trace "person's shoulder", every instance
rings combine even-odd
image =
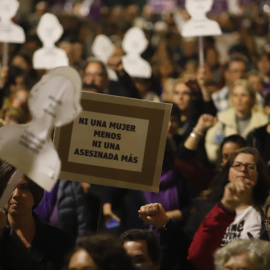
[[[60,241],[69,245],[69,244],[73,244],[75,241],[74,237],[69,233],[66,231],[62,229],[51,225],[45,222],[44,222],[38,218],[36,218],[37,230],[41,236],[42,234],[43,238],[46,238],[51,239],[57,242]]]
[[[233,107],[229,107],[229,108],[225,110],[218,113],[217,115],[219,120],[224,120],[228,118],[228,117],[230,118],[235,115],[235,109]]]
[[[267,126],[267,125],[268,124],[264,125],[255,129],[254,128],[254,132],[253,130],[255,136],[266,135],[268,134],[266,130]]]

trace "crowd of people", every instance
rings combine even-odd
[[[120,5],[94,0],[87,14],[82,13],[86,1],[33,1],[33,12],[28,14],[18,13],[13,20],[24,29],[26,39],[23,44],[10,43],[8,47],[8,64],[0,67],[0,126],[29,123],[32,118],[27,101],[32,88],[48,70],[33,68],[33,54],[43,46],[37,34],[37,27],[41,17],[48,12],[56,15],[65,30],[57,46],[66,52],[70,66],[77,70],[82,80],[82,91],[128,97],[172,104],[158,193],[97,185],[59,179],[50,192],[44,191],[25,175],[21,177],[6,206],[0,212],[0,270],[27,269],[53,270],[60,269],[90,269],[94,270],[117,269],[181,270],[270,269],[270,85],[269,10],[259,1],[241,0],[234,6],[231,1],[215,1],[207,17],[219,23],[223,35],[203,37],[203,63],[199,63],[198,38],[184,38],[181,34],[182,25],[190,18],[184,6],[185,1],[177,1],[177,7],[172,10],[157,11],[150,5]],[[128,73],[122,60],[126,53],[121,44],[126,33],[133,26],[140,27],[149,43],[141,56],[151,67],[151,74],[149,78]],[[115,49],[106,62],[94,55],[92,45],[96,37],[101,34],[108,36]],[[0,196],[16,169],[12,165],[2,160],[0,166]],[[107,68],[115,72],[118,80],[111,80]],[[1,43],[0,56],[3,61],[4,51]]]

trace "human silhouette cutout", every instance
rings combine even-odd
[[[25,40],[25,34],[22,27],[16,24],[11,20],[15,15],[16,14],[19,7],[19,2],[16,0],[1,0],[0,3],[0,42],[15,43],[23,43]]]
[[[51,140],[52,129],[66,124],[72,121],[81,111],[80,101],[81,87],[81,80],[77,71],[70,67],[59,67],[48,72],[31,90],[28,102],[32,117],[32,121],[27,124],[21,125],[4,126],[0,130],[0,157],[11,164],[24,173],[30,178],[46,190],[50,190],[53,186],[59,175],[61,162]]]
[[[111,40],[105,35],[101,34],[99,35],[97,35],[92,45],[92,51],[94,55],[95,56],[99,58],[105,65],[106,66],[109,58],[114,52],[115,51],[115,47]],[[115,71],[107,67],[107,71],[108,73],[109,79],[114,81],[118,80]]]
[[[213,2],[213,0],[186,0],[186,2],[185,6],[187,11],[190,15],[191,19],[187,21],[184,25],[181,33],[183,37],[202,36],[217,35],[221,35],[222,33],[221,29],[219,25],[216,21],[211,20],[206,17],[207,11],[208,13],[211,9]]]
[[[124,68],[130,76],[134,77],[145,78],[150,78],[152,73],[150,64],[140,56],[143,51],[147,48],[148,42],[143,31],[139,28],[137,27],[133,27],[127,31],[124,37],[122,45],[124,50],[126,54],[122,59],[124,67]]]
[[[55,43],[59,40],[63,33],[63,28],[55,15],[49,13],[45,13],[41,18],[37,28],[37,33],[39,37],[43,44],[43,47],[35,52],[33,56],[33,65],[35,69],[50,69],[61,66],[68,66],[69,64],[68,58],[65,51],[55,46]]]

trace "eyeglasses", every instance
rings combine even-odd
[[[270,230],[270,220],[267,220],[267,218],[264,222],[264,223],[266,230]]]
[[[233,167],[236,171],[240,171],[243,165],[245,167],[245,171],[246,170],[249,172],[253,172],[257,170],[257,166],[255,164],[251,164],[249,163],[245,164],[241,162],[236,162],[232,164],[231,167]]]
[[[85,77],[91,77],[91,76],[95,78],[102,78],[104,75],[104,73],[85,73]]]

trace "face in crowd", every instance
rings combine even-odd
[[[107,92],[108,84],[109,83],[107,75],[106,70],[104,70],[101,64],[97,62],[91,62],[86,66],[83,80],[83,84],[88,86],[92,86],[92,88],[89,88],[89,91],[92,92],[106,93]]]
[[[155,264],[151,259],[148,252],[147,244],[145,240],[138,240],[134,241],[126,241],[123,246],[129,256],[131,257],[132,261],[136,268],[140,269],[157,270],[159,269],[159,264]]]
[[[187,85],[183,83],[180,83],[175,85],[174,90],[173,102],[178,105],[179,109],[183,112],[187,110],[188,110],[189,106],[190,99],[191,94],[191,90]]]

